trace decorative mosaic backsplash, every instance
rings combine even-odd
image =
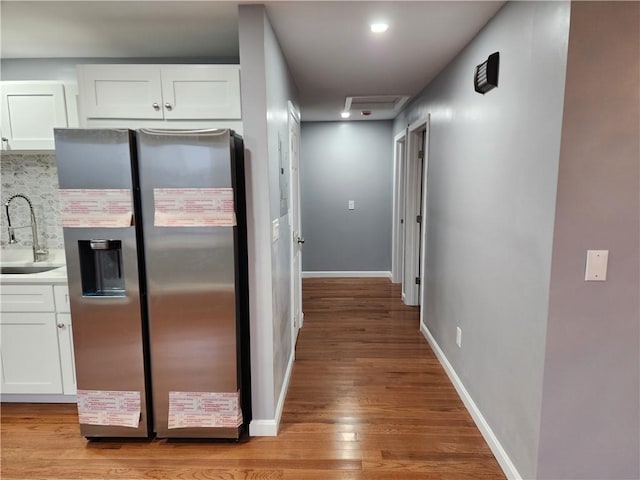
[[[31,228],[16,229],[15,234],[18,243],[14,245],[8,245],[7,219],[4,204],[13,194],[23,194],[29,198],[33,206],[37,222],[40,245],[50,249],[64,249],[61,223],[57,172],[54,152],[45,154],[2,154],[0,162],[0,176],[2,188],[1,195],[2,209],[1,214],[0,245],[2,249],[32,247]],[[27,203],[23,199],[17,198],[11,202],[10,211],[12,226],[30,225],[30,217]]]

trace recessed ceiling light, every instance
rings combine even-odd
[[[341,117],[345,119],[350,117],[351,116],[350,112],[346,111],[344,111],[340,113]]]
[[[389,25],[385,23],[374,23],[370,25],[371,31],[375,33],[383,33],[387,31],[389,27]]]

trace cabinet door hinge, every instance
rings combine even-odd
[[[423,223],[422,222],[422,216],[420,215],[419,214],[416,218],[416,222],[419,224]]]
[[[415,278],[415,283],[416,285],[420,285],[420,278],[418,277]]]
[[[422,150],[418,151],[418,159],[424,159],[424,152],[425,151]]]

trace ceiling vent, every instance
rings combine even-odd
[[[370,96],[354,96],[346,97],[345,107],[345,111],[369,111],[373,113],[385,113],[398,112],[402,106],[406,103],[410,96],[396,95],[372,95]]]

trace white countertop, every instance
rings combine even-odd
[[[51,250],[46,260],[35,263],[33,261],[33,254],[31,249],[25,249],[3,248],[0,253],[0,265],[3,266],[56,266],[59,267],[45,272],[26,274],[0,274],[0,284],[67,284],[67,279],[66,262],[64,250]]]

